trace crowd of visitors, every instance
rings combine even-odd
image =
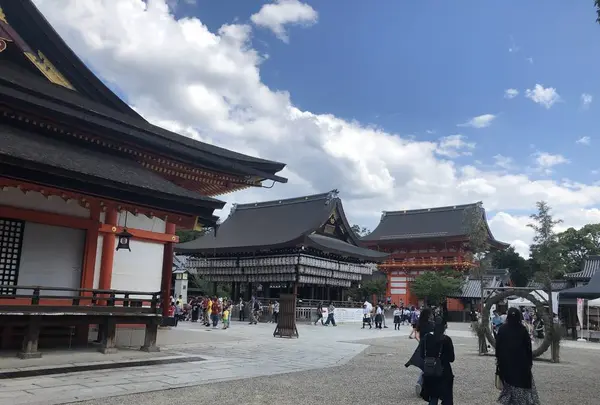
[[[250,301],[244,302],[241,298],[235,305],[231,299],[216,296],[212,297],[206,296],[192,297],[187,303],[183,302],[181,294],[177,299],[171,296],[171,314],[179,321],[183,321],[200,322],[209,327],[217,328],[220,321],[223,329],[229,328],[232,314],[233,316],[234,308],[238,313],[240,321],[244,321],[248,316],[250,325],[256,325],[262,316],[267,316],[267,322],[278,323],[280,305],[278,301],[270,301],[266,307],[263,306],[259,299],[253,296]]]
[[[500,391],[498,402],[504,405],[539,405],[540,401],[533,378],[532,369],[533,364],[532,341],[539,330],[543,318],[526,309],[511,308],[504,314],[494,313],[491,323],[496,339],[496,361],[495,384]],[[416,385],[416,394],[431,405],[436,405],[441,401],[441,405],[453,405],[453,390],[454,376],[451,365],[455,360],[454,346],[451,338],[445,334],[447,323],[441,311],[423,307],[420,311],[412,309],[411,324],[415,326],[412,335],[419,343],[412,356],[405,365],[421,368],[421,373]]]

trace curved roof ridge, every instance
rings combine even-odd
[[[315,194],[306,196],[283,199],[266,201],[253,203],[239,204],[235,204],[231,211],[234,211],[261,208],[302,203],[309,201],[313,201],[324,200],[324,204],[328,204],[332,200],[337,197],[338,191],[336,190],[332,190],[326,193]]]
[[[462,209],[472,207],[482,202],[476,202],[472,203],[458,205],[438,207],[428,208],[424,208],[408,210],[384,211],[382,211],[382,220],[386,216],[391,215],[418,214],[422,213],[437,212],[449,211],[457,209]]]

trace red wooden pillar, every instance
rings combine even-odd
[[[112,274],[114,259],[116,239],[116,235],[107,233],[103,236],[102,254],[100,266],[99,285],[99,289],[107,290],[111,288]],[[105,221],[106,225],[117,226],[118,214],[115,208],[111,207],[106,213]]]
[[[162,297],[162,313],[163,317],[167,317],[169,312],[171,287],[173,266],[174,247],[175,243],[173,242],[167,242],[164,246],[162,277],[161,287]],[[176,228],[175,224],[167,223],[165,231],[166,234],[175,234]]]

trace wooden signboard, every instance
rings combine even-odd
[[[296,294],[282,294],[279,301],[280,305],[280,309],[277,326],[273,334],[274,337],[299,337],[299,336],[296,324]]]

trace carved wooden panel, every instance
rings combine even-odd
[[[21,255],[24,226],[24,222],[12,219],[0,218],[0,285],[16,285],[18,280],[18,273]],[[0,288],[0,295],[10,294],[14,294],[14,289],[8,288]]]

